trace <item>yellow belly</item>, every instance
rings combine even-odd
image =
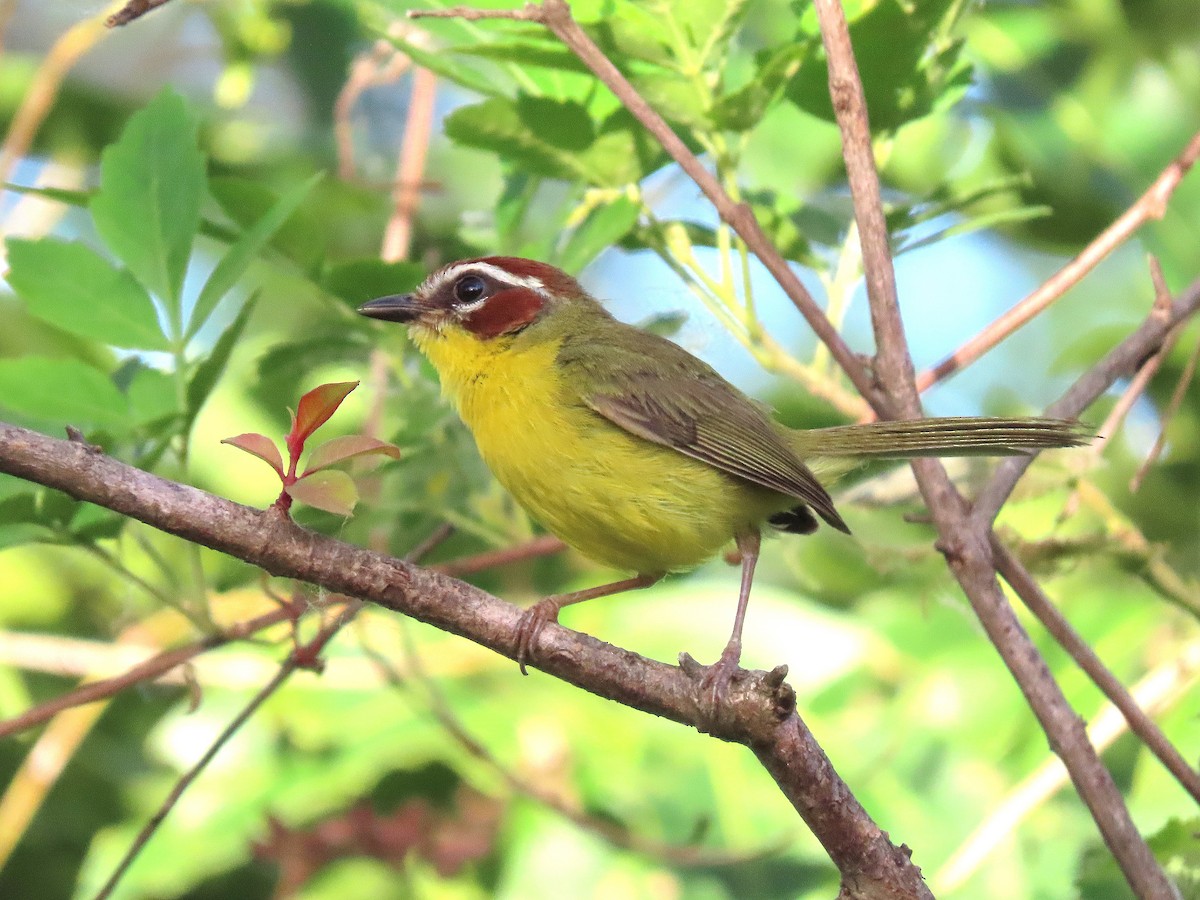
[[[630,434],[586,407],[556,376],[557,343],[545,343],[518,350],[499,341],[481,342],[451,327],[438,334],[414,327],[413,338],[440,373],[444,390],[473,434],[480,453],[495,476],[526,510],[554,534],[588,557],[617,569],[653,574],[692,567],[714,555],[740,528],[754,524],[790,503],[779,494],[750,486],[680,453]]]

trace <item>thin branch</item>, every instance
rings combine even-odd
[[[1152,312],[1143,324],[1083,375],[1056,401],[1048,407],[1045,415],[1070,419],[1077,418],[1119,379],[1133,374],[1145,359],[1160,348],[1171,330],[1200,310],[1200,279],[1197,279],[1178,295],[1165,318]],[[991,523],[1025,471],[1032,464],[1034,457],[1009,457],[999,463],[991,479],[978,495],[972,510],[972,518],[979,522]]]
[[[274,510],[256,511],[124,464],[77,442],[58,440],[15,426],[0,424],[0,472],[58,489],[182,538],[237,557],[278,576],[304,580],[334,593],[360,597],[472,640],[515,660],[521,610],[461,581],[310,532]],[[673,668],[552,623],[548,624],[540,634],[537,668],[599,696],[694,727],[703,727],[718,738],[750,746],[830,855],[852,897],[909,897],[930,897],[906,851],[891,844],[841,780],[796,711],[794,694],[784,682],[784,672],[738,672],[716,720],[700,703],[703,668]]]
[[[18,715],[0,722],[0,740],[45,722],[63,710],[109,698],[136,684],[156,679],[178,666],[209,650],[234,641],[242,640],[266,628],[295,617],[297,611],[280,608],[185,646],[160,653],[134,666],[120,675],[83,684],[70,691],[43,702]]]
[[[437,96],[437,77],[425,67],[415,67],[404,134],[396,168],[392,194],[393,210],[385,228],[380,255],[384,261],[393,262],[408,258],[411,247],[413,220],[419,206]]]
[[[1127,720],[1130,728],[1190,795],[1200,805],[1200,776],[1141,708],[1121,683],[1107,668],[1088,644],[1079,635],[1042,590],[1030,573],[993,533],[992,546],[998,570],[1026,606]]]
[[[878,404],[883,402],[882,394],[858,358],[850,349],[758,223],[749,204],[735,202],[718,180],[691,151],[574,20],[565,0],[546,0],[540,4],[527,3],[521,10],[482,10],[460,7],[441,10],[412,10],[407,14],[411,17],[461,18],[470,21],[482,19],[505,19],[537,22],[547,27],[573,52],[643,125],[708,198],[722,219],[729,224],[771,274],[863,396],[879,410]]]
[[[130,0],[120,10],[107,18],[104,23],[109,29],[125,25],[141,17],[156,8],[166,4],[170,0]]]
[[[12,119],[0,151],[0,183],[9,181],[13,167],[26,153],[50,109],[67,74],[80,59],[108,34],[100,15],[76,23],[55,41],[42,60]]]
[[[892,414],[915,419],[921,416],[919,399],[911,386],[915,377],[899,309],[889,236],[874,157],[867,107],[844,13],[838,0],[815,0],[828,66],[829,93],[843,141],[843,154],[859,237],[865,282],[876,346],[875,369],[877,377],[886,372],[889,383],[885,392]]]
[[[353,133],[351,116],[361,94],[368,88],[397,81],[412,65],[409,59],[396,51],[388,41],[381,39],[376,41],[371,49],[357,55],[350,65],[349,73],[336,98],[333,109],[333,131],[338,167],[338,177],[347,182],[355,176]]]
[[[988,535],[990,530],[971,516],[967,505],[937,460],[927,459],[911,463],[919,486],[939,532],[938,547],[967,596],[981,624],[1020,687],[1056,753],[1061,757],[1106,843],[1135,893],[1144,898],[1173,898],[1174,890],[1132,821],[1118,789],[1087,738],[1085,730],[999,588]],[[920,416],[920,403],[897,301],[886,223],[882,210],[865,99],[845,17],[838,0],[814,0],[828,61],[830,91],[843,142],[843,152],[863,248],[863,259],[877,347],[876,374],[888,397],[887,407],[906,417]]]
[[[1156,441],[1130,482],[1130,492],[1138,491],[1151,466],[1159,459],[1166,442],[1167,431],[1183,400],[1194,378],[1200,358],[1200,341],[1199,339],[1186,364],[1166,409],[1160,417],[1160,429]]]
[[[1089,449],[1093,457],[1099,459],[1112,437],[1117,433],[1132,407],[1144,392],[1164,361],[1168,357],[1185,325],[1181,322],[1169,331],[1160,348],[1139,368],[1099,429],[1099,435]],[[1155,297],[1151,315],[1165,319],[1169,318],[1172,299],[1157,257],[1150,255],[1149,262]]]
[[[155,813],[141,830],[106,882],[95,895],[95,900],[106,900],[158,828],[189,786],[195,781],[221,749],[240,729],[266,700],[275,693],[296,670],[302,668],[319,668],[319,655],[327,644],[357,611],[357,606],[325,625],[309,643],[295,646],[271,680],[259,690],[246,706],[230,722],[190,770],[183,775]]]
[[[484,552],[459,559],[433,565],[430,569],[444,574],[459,577],[521,561],[553,555],[565,549],[566,545],[556,536],[545,534],[518,545]]]
[[[1045,282],[948,357],[929,370],[922,372],[917,379],[918,389],[922,391],[973,362],[1055,302],[1114,250],[1126,241],[1147,221],[1161,219],[1165,212],[1169,198],[1200,156],[1200,131],[1190,139],[1184,149],[1163,171],[1144,194],[1077,256]]]

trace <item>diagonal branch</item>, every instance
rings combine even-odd
[[[1145,361],[1159,350],[1173,329],[1200,310],[1200,277],[1182,291],[1163,315],[1156,310],[1151,312],[1143,324],[1083,375],[1056,401],[1046,408],[1045,415],[1073,419],[1079,416],[1120,378],[1132,376]],[[991,479],[977,497],[971,517],[978,522],[991,523],[1023,474],[1033,462],[1033,457],[1008,457],[999,464]]]
[[[303,529],[275,510],[258,511],[128,466],[80,442],[59,440],[0,422],[0,472],[41,484],[131,517],[164,531],[256,565],[273,575],[303,580],[335,593],[359,597],[462,636],[515,660],[520,610],[472,586],[394,558],[352,546]],[[657,662],[551,623],[542,633],[538,667],[550,674],[607,699],[713,733],[718,738],[750,747],[829,853],[851,898],[879,896],[922,898],[930,896],[904,849],[895,847],[855,799],[796,712],[794,694],[784,682],[785,671],[738,673],[718,723],[700,706],[699,674]]]
[[[928,459],[912,462],[914,473],[939,533],[939,547],[993,644],[1016,680],[1056,753],[1061,757],[1081,798],[1087,805],[1109,849],[1135,893],[1144,898],[1173,898],[1174,890],[1136,828],[1116,786],[1087,737],[1083,724],[1070,705],[1000,589],[990,541],[990,526],[975,519],[939,462]],[[830,91],[843,141],[843,148],[861,240],[877,348],[877,377],[889,396],[889,407],[910,418],[920,415],[920,403],[897,301],[886,223],[883,217],[865,99],[844,13],[838,0],[814,0],[828,60]]]
[[[708,198],[722,219],[729,224],[771,274],[862,395],[874,406],[883,401],[883,395],[858,358],[850,349],[759,224],[748,204],[736,202],[713,175],[607,57],[574,19],[565,0],[545,0],[540,4],[529,3],[519,10],[482,10],[460,7],[438,10],[412,10],[408,16],[415,18],[505,19],[537,22],[547,27],[573,52],[643,125]]]
[[[1164,170],[1144,194],[1077,256],[1032,292],[945,359],[917,377],[918,390],[923,391],[969,365],[1058,300],[1115,249],[1124,243],[1147,221],[1163,218],[1169,198],[1200,156],[1200,131],[1190,139],[1184,149]]]

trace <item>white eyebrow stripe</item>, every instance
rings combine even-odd
[[[518,276],[498,266],[481,262],[462,262],[453,264],[433,274],[422,287],[421,294],[428,297],[433,295],[446,284],[469,272],[486,275],[498,282],[532,290],[542,296],[549,297],[543,281],[533,276]]]

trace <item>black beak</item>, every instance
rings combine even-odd
[[[406,323],[414,320],[427,310],[413,294],[387,296],[372,300],[360,306],[357,310],[359,314],[372,318],[387,321]]]

